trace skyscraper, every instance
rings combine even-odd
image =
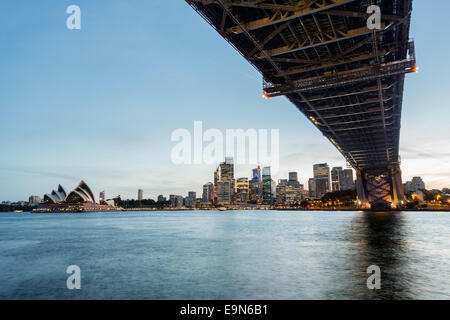
[[[272,202],[272,185],[271,172],[270,167],[264,167],[262,170],[262,183],[263,203],[266,204],[271,204]]]
[[[296,172],[289,172],[289,181],[297,181],[298,183],[298,173]]]
[[[261,169],[259,165],[258,167],[252,170],[252,179],[258,180],[261,181]]]
[[[331,171],[331,181],[332,191],[334,192],[339,191],[344,189],[340,188],[342,187],[343,177],[343,171],[342,167],[333,167]]]
[[[239,178],[237,181],[237,188],[236,197],[236,201],[240,203],[247,203],[249,200],[249,182],[248,178]]]
[[[216,192],[217,202],[223,204],[230,204],[233,202],[235,194],[234,166],[233,162],[233,158],[226,157],[224,162],[219,165],[220,171],[220,177],[218,181],[215,173]]]
[[[276,188],[276,197],[275,201],[277,205],[278,204],[281,205],[286,203],[286,194],[287,180],[285,179],[280,179]]]
[[[315,199],[316,197],[316,187],[315,180],[314,178],[310,178],[308,181],[308,185],[309,195],[310,198]]]
[[[141,200],[143,200],[143,191],[144,190],[140,189],[138,191],[138,198],[139,202]]]
[[[186,207],[195,207],[196,197],[196,193],[197,192],[192,191],[188,192],[188,196],[185,199],[185,203]]]
[[[214,186],[211,182],[207,182],[209,183],[203,185],[203,187],[202,202],[205,204],[212,204],[213,200],[214,192]]]
[[[353,175],[353,170],[351,169],[344,169],[342,173],[341,185],[340,186],[341,190],[350,190],[355,189],[355,187]]]
[[[230,181],[219,181],[217,185],[217,203],[220,205],[227,205],[231,204],[232,200],[231,195],[231,185]]]
[[[314,164],[313,167],[314,176],[315,184],[315,197],[317,198],[321,198],[328,192],[330,192],[330,171],[329,167],[327,163],[323,163],[321,164]]]

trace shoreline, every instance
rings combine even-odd
[[[120,212],[167,212],[190,211],[296,211],[307,212],[309,211],[314,212],[318,211],[341,212],[349,211],[366,212],[393,212],[391,213],[400,212],[450,212],[450,208],[441,208],[433,209],[427,208],[413,209],[391,210],[380,210],[380,211],[368,209],[348,208],[312,208],[307,209],[301,208],[259,208],[240,209],[238,208],[234,209],[220,210],[217,208],[208,209],[192,208],[184,208],[176,209],[168,208],[162,209],[142,208],[132,208],[128,209],[124,209],[103,211],[74,211],[72,212],[68,211],[64,212],[58,211],[54,212],[20,211],[1,211],[4,213],[14,213],[18,214],[23,213],[51,214],[62,213],[78,214],[91,213]]]

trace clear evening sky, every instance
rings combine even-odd
[[[194,120],[202,120],[204,128],[233,129],[280,129],[280,170],[274,178],[286,178],[288,171],[298,171],[301,182],[305,184],[312,175],[312,164],[326,162],[331,166],[346,166],[343,157],[298,110],[284,98],[262,99],[261,76],[183,0],[110,0],[106,1],[78,0],[1,0],[0,8],[0,200],[25,200],[31,195],[43,195],[61,184],[70,190],[83,178],[97,193],[105,189],[108,198],[120,194],[124,198],[137,198],[137,188],[143,188],[145,198],[154,198],[159,194],[186,194],[190,189],[200,194],[202,185],[213,179],[214,165],[173,165],[169,154],[175,143],[170,140],[171,133],[178,128],[193,130]],[[450,30],[449,24],[450,2],[446,0],[415,0],[411,36],[415,39],[419,73],[406,76],[400,144],[404,182],[417,175],[423,177],[428,188],[450,187],[450,84],[448,59]],[[73,4],[80,5],[82,12],[82,30],[66,29],[66,8]],[[251,176],[250,166],[239,166],[235,169],[237,178]]]

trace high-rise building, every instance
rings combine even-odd
[[[249,200],[249,182],[248,178],[240,178],[238,179],[237,180],[237,184],[236,201],[239,203],[247,203]]]
[[[341,188],[343,180],[343,171],[342,167],[333,167],[331,171],[331,180],[332,192],[334,192],[342,190]]]
[[[42,199],[38,196],[35,196],[33,195],[29,197],[28,205],[32,206],[36,206],[40,204],[41,200]]]
[[[176,195],[169,195],[169,199],[171,207],[176,207]]]
[[[259,165],[258,167],[252,170],[252,179],[258,180],[261,181],[261,169]]]
[[[330,171],[329,167],[327,163],[323,163],[321,164],[314,164],[313,167],[314,176],[315,184],[315,197],[321,199],[326,193],[330,192]]]
[[[157,200],[159,202],[166,202],[167,201],[166,197],[165,197],[162,195],[158,195]]]
[[[340,185],[340,190],[350,190],[355,189],[355,185],[353,175],[353,170],[351,169],[344,169],[342,172],[341,184]]]
[[[184,203],[184,198],[182,196],[178,195],[171,195],[169,196],[171,207],[175,208],[176,207],[182,207]]]
[[[411,181],[408,181],[403,184],[403,186],[404,192],[408,193],[413,192],[417,192],[426,189],[425,186],[425,184],[421,177],[413,177]]]
[[[217,203],[217,185],[220,180],[220,167],[217,167],[217,168],[214,173],[214,185],[212,197],[212,201],[213,203]]]
[[[207,182],[209,183],[203,185],[203,189],[202,200],[203,204],[211,204],[213,203],[214,191],[214,186],[211,182]]]
[[[263,203],[266,204],[271,204],[273,199],[272,196],[272,185],[271,172],[270,167],[264,167],[262,170],[262,183]]]
[[[99,202],[101,203],[106,201],[105,191],[101,191],[99,194]]]
[[[308,185],[309,197],[313,199],[317,198],[316,197],[316,187],[315,180],[314,178],[310,178],[308,181]]]
[[[288,177],[289,175],[289,181],[298,182],[298,173],[296,172],[289,172]]]
[[[276,188],[276,198],[275,200],[276,204],[281,205],[285,204],[286,202],[286,193],[287,181],[286,179],[282,179],[281,181],[280,179]]]
[[[140,189],[138,191],[138,198],[139,202],[141,200],[143,200],[143,191],[144,190]]]
[[[262,203],[262,188],[261,169],[259,165],[258,167],[252,170],[252,178],[249,182],[249,199],[252,203],[256,203],[258,204]]]
[[[231,195],[231,185],[230,181],[219,181],[217,185],[217,204],[222,205],[227,205],[231,204],[232,200]]]
[[[189,194],[188,195],[185,199],[185,206],[190,208],[195,207],[196,197],[196,192],[192,191],[191,191],[187,193]]]
[[[235,188],[234,169],[233,158],[229,157],[226,157],[224,162],[220,164],[214,175],[214,190],[214,194],[215,202],[223,205],[226,204],[230,204],[234,201],[235,195]]]

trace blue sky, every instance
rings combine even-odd
[[[185,195],[190,189],[200,193],[202,184],[212,180],[214,165],[173,165],[169,154],[175,143],[170,140],[171,133],[178,128],[193,130],[194,120],[202,120],[204,128],[233,129],[280,129],[280,170],[274,178],[285,178],[288,171],[298,171],[302,184],[312,175],[312,163],[328,162],[330,166],[345,166],[344,159],[313,125],[284,98],[261,99],[261,76],[182,0],[155,1],[141,0],[126,1],[50,0],[31,1],[19,0],[2,0],[0,7],[0,200],[22,200],[33,194],[41,195],[52,190],[60,183],[70,190],[83,178],[96,193],[105,189],[108,198],[119,194],[124,198],[136,197],[138,188],[144,189],[145,197],[154,198],[159,194],[175,193]],[[411,37],[415,39],[420,73],[407,76],[402,118],[401,149],[403,177],[405,181],[416,175],[422,176],[429,188],[450,187],[450,149],[448,145],[450,133],[450,84],[447,54],[450,50],[446,29],[450,33],[447,16],[450,11],[450,2],[446,0],[433,0],[433,7],[425,0],[415,0]],[[82,12],[82,30],[67,30],[65,23],[67,18],[66,9],[71,4],[80,5]],[[236,177],[250,176],[250,166],[237,166]]]

